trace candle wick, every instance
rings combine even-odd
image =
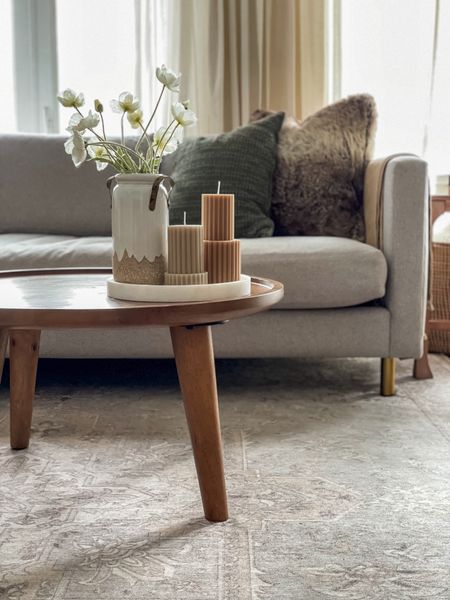
[[[220,194],[221,181],[218,181],[217,195],[218,194]]]
[[[184,225],[186,225],[186,211],[184,211]]]

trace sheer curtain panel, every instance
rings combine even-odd
[[[446,0],[333,0],[340,8],[341,41],[340,72],[336,74],[340,81],[340,95],[364,92],[371,93],[376,99],[379,115],[375,150],[378,156],[405,151],[417,154],[429,162],[432,181],[436,175],[450,174],[450,112],[449,108],[450,86],[450,2]]]
[[[189,99],[199,118],[197,128],[188,131],[198,134],[226,131],[245,123],[253,110],[260,107],[282,110],[301,118],[324,105],[326,96],[325,31],[325,0],[135,0],[136,30],[136,70],[137,88],[143,98],[155,101],[159,92],[151,79],[156,66],[162,62],[183,73],[180,99]],[[169,112],[169,98],[166,99],[166,111]]]

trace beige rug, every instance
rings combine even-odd
[[[5,600],[279,600],[450,599],[450,361],[437,355],[431,359],[436,379],[419,383],[411,378],[411,360],[400,364],[398,397],[382,398],[377,395],[378,360],[217,362],[231,518],[226,524],[210,524],[202,519],[201,505],[175,371],[170,361],[119,363],[42,363],[35,407],[32,443],[28,451],[12,452],[8,446],[8,393],[5,384],[0,389],[0,599]]]

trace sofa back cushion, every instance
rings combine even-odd
[[[0,135],[0,233],[44,233],[74,235],[107,235],[111,230],[110,200],[105,181],[114,173],[110,168],[98,173],[93,163],[83,164],[79,169],[75,168],[70,156],[65,153],[64,143],[68,135],[15,134],[13,135]]]
[[[40,233],[83,236],[102,236],[111,234],[111,201],[106,186],[106,180],[115,173],[112,168],[108,168],[101,172],[96,171],[94,163],[86,163],[76,170],[69,155],[65,153],[64,143],[69,135],[19,134],[0,134],[0,233]],[[161,166],[161,172],[170,175],[172,168],[172,155],[165,157]],[[134,143],[136,138],[128,138],[126,142]]]
[[[300,123],[292,117],[287,117],[280,132],[278,151],[278,164],[275,172],[272,203],[272,215],[275,225],[275,235],[308,235],[337,236],[364,240],[363,199],[364,175],[366,165],[372,156],[376,125],[376,109],[374,99],[365,93],[348,97],[322,109]],[[253,113],[252,120],[264,118],[272,111],[258,110]]]

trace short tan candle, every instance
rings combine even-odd
[[[235,201],[234,194],[202,194],[202,223],[204,227],[204,234],[205,240],[234,240],[235,207]]]
[[[205,267],[208,273],[208,279],[209,283],[218,283],[240,280],[241,268],[240,240],[212,241],[204,240],[205,254]]]
[[[182,274],[170,273],[165,272],[165,285],[199,285],[208,283],[208,272]]]
[[[168,273],[180,274],[197,273],[204,272],[204,252],[203,248],[204,230],[203,225],[174,225],[168,227]]]

